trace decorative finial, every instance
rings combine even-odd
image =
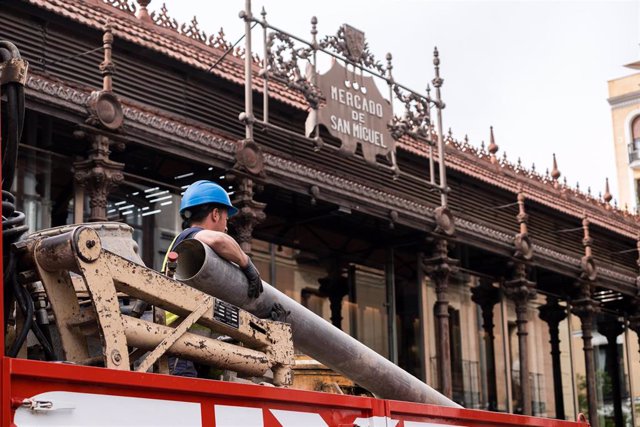
[[[535,174],[536,170],[536,168],[535,163],[532,163],[531,170],[532,174]]]
[[[611,193],[610,192],[608,177],[607,176],[605,183],[605,192],[603,197],[604,199],[605,204],[606,203],[608,208],[610,208],[610,203],[613,197]]]
[[[576,183],[576,193],[579,193],[580,191],[580,185],[578,180]]]
[[[520,157],[518,157],[517,160],[517,169],[522,169],[522,162]]]
[[[587,216],[586,211],[584,211],[583,214],[582,224],[583,228],[583,245],[585,249],[585,256],[590,257],[592,254],[591,248],[592,240],[590,236],[589,228],[590,222]]]
[[[385,57],[386,61],[386,71],[389,78],[392,79],[392,71],[393,67],[392,62],[392,54],[389,52],[388,52]]]
[[[480,151],[483,155],[485,153],[486,149],[484,140],[481,141]]]
[[[527,226],[528,216],[525,209],[525,197],[523,183],[518,183],[517,197],[518,211],[516,218],[519,225],[519,232],[515,237],[514,243],[516,251],[515,256],[518,257],[522,257],[528,260],[533,256],[533,251],[528,236],[528,224]]]
[[[427,98],[430,99],[431,88],[430,84],[427,84],[426,90],[427,94]]]
[[[450,127],[449,126],[448,132],[448,136],[449,138],[453,138],[452,132],[452,128]]]
[[[548,181],[550,179],[550,175],[549,168],[546,168],[544,179]]]
[[[490,155],[491,162],[494,163],[496,162],[496,154],[499,150],[499,146],[495,143],[494,133],[493,130],[493,126],[490,126],[490,142],[488,148]],[[506,159],[506,151],[505,154],[505,161]]]
[[[263,21],[266,20],[266,15],[267,13],[265,7],[263,6],[261,10],[261,15],[263,19]]]
[[[318,20],[316,16],[312,16],[310,23],[311,23],[311,30],[310,32],[312,41],[311,42],[311,46],[314,48],[318,48],[317,37],[318,32],[317,27]],[[317,83],[317,74],[314,70],[311,82],[315,86]],[[266,57],[265,59],[265,64],[267,63]],[[267,68],[265,65],[265,73]],[[264,21],[266,22],[266,18]],[[315,71],[315,66],[314,69]]]
[[[558,179],[560,178],[561,174],[561,173],[558,168],[555,152],[553,155],[553,164],[551,173],[551,177],[554,183],[554,187],[558,189]],[[566,184],[566,178],[565,180],[565,186]]]
[[[139,20],[144,22],[151,23],[153,22],[151,17],[149,14],[147,7],[150,4],[151,0],[137,0],[137,2],[140,7],[136,16]]]
[[[112,91],[112,76],[115,71],[115,66],[112,60],[112,47],[114,39],[112,31],[113,26],[111,20],[107,20],[103,28],[104,32],[103,39],[104,59],[99,68],[103,77],[103,90],[110,92]]]
[[[444,80],[440,77],[439,70],[440,61],[439,57],[439,53],[437,47],[435,47],[434,50],[433,57],[434,55],[433,61],[435,72],[435,76],[433,80],[432,81],[433,86],[437,89],[441,87],[443,83]]]
[[[588,186],[587,191],[588,196],[590,197],[592,196],[591,192],[591,188],[592,187]]]

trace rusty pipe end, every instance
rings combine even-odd
[[[174,250],[178,255],[178,260],[175,274],[175,278],[179,280],[188,280],[194,277],[201,271],[205,264],[206,258],[206,251],[203,243],[196,239],[188,239],[181,242]]]

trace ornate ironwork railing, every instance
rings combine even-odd
[[[316,150],[337,148],[332,145],[323,143],[319,130],[318,111],[327,101],[327,95],[320,92],[318,84],[318,55],[325,55],[333,61],[338,61],[347,70],[344,83],[350,89],[367,94],[362,83],[369,78],[384,82],[388,87],[388,101],[391,106],[391,114],[386,129],[394,140],[409,137],[426,145],[429,156],[429,179],[424,181],[426,185],[440,192],[442,206],[446,208],[448,187],[446,182],[445,149],[442,127],[442,109],[446,106],[441,98],[441,88],[443,81],[439,73],[440,58],[436,48],[433,59],[435,75],[431,83],[435,89],[433,96],[429,87],[424,94],[417,92],[395,81],[392,72],[392,56],[388,53],[384,64],[370,52],[363,33],[347,25],[343,25],[335,35],[318,39],[317,20],[314,16],[311,21],[311,40],[305,40],[271,25],[266,18],[266,10],[262,10],[259,18],[253,15],[251,9],[251,0],[245,0],[245,10],[239,14],[245,23],[245,110],[239,117],[246,127],[244,144],[253,144],[253,148],[259,150],[254,141],[254,124],[266,129],[273,128],[290,135],[292,131],[271,122],[269,116],[269,101],[272,82],[277,82],[300,93],[306,101],[310,112],[307,122],[307,131],[304,136],[293,131],[299,137],[306,138],[313,142]],[[259,76],[261,80],[263,96],[262,118],[255,117],[253,107],[254,62],[252,58],[252,28],[257,25],[262,28],[263,54]],[[400,173],[393,148],[382,161],[374,160],[377,166],[391,171],[396,178]],[[373,157],[367,154],[362,146],[363,157],[370,162]],[[395,106],[401,106],[402,111],[395,114]],[[435,165],[436,157],[438,164],[437,179]]]
[[[629,144],[628,145],[628,153],[629,163],[632,167],[636,167],[640,166],[640,142],[635,142],[635,141]]]

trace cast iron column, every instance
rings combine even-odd
[[[440,391],[448,398],[452,398],[452,377],[450,351],[450,335],[447,293],[449,278],[456,268],[457,261],[453,260],[448,257],[448,243],[446,239],[442,238],[437,238],[435,242],[435,247],[432,253],[432,257],[424,260],[425,272],[434,282],[436,286],[436,301],[435,305],[436,327],[436,342],[438,366],[438,379]]]
[[[242,177],[237,180],[238,186],[235,192],[233,203],[238,209],[238,213],[229,220],[235,229],[235,237],[244,252],[251,256],[252,250],[252,238],[254,227],[266,218],[264,211],[266,204],[254,200],[254,182],[250,178]]]
[[[578,280],[575,285],[577,292],[577,298],[572,303],[572,311],[581,319],[581,324],[585,362],[587,389],[587,394],[589,417],[589,422],[592,427],[598,427],[599,423],[597,410],[596,377],[595,361],[592,340],[592,332],[594,327],[595,317],[600,310],[600,303],[593,299],[593,291],[597,277],[597,269],[592,254],[591,245],[592,241],[589,231],[589,221],[585,214],[582,221],[583,231],[583,238],[582,243],[585,250],[585,254],[581,259],[580,267],[581,271]]]
[[[87,126],[81,126],[73,135],[78,139],[87,139],[91,146],[86,160],[73,163],[74,181],[85,189],[85,193],[90,199],[90,209],[89,222],[107,221],[106,205],[110,191],[124,181],[123,170],[125,165],[109,159],[110,148],[124,149],[124,142],[115,142],[107,136],[120,129],[124,121],[124,116],[121,104],[113,92],[112,83],[115,66],[112,60],[112,45],[114,41],[111,23],[107,22],[104,27],[103,42],[104,58],[99,67],[101,73],[103,77],[103,90],[92,92],[86,102],[86,106],[88,114],[86,121]],[[80,211],[76,206],[76,212]]]
[[[607,366],[611,379],[613,404],[614,406],[614,418],[616,427],[624,425],[622,406],[622,389],[620,381],[620,367],[621,363],[617,345],[617,337],[624,332],[624,327],[622,323],[615,319],[610,320],[598,323],[598,331],[607,338]]]
[[[516,310],[516,320],[519,350],[520,376],[520,384],[522,400],[522,413],[525,415],[532,415],[532,397],[529,373],[528,340],[527,320],[528,308],[528,301],[536,296],[535,284],[527,279],[527,267],[525,263],[517,261],[514,265],[513,279],[509,281],[504,282],[503,287],[506,296],[514,301]]]
[[[349,292],[349,278],[342,276],[341,265],[339,261],[333,261],[328,267],[328,273],[327,277],[318,279],[320,286],[318,290],[321,295],[325,295],[328,297],[330,304],[331,317],[330,319],[332,324],[339,329],[342,329],[342,300]]]
[[[598,427],[597,401],[596,384],[596,375],[594,354],[592,342],[592,334],[595,316],[599,310],[599,303],[589,297],[572,302],[572,311],[580,318],[581,324],[586,375],[587,397],[589,416],[589,422],[592,427]]]
[[[548,295],[546,304],[539,307],[539,317],[548,324],[550,338],[552,363],[553,371],[555,409],[556,419],[565,419],[563,392],[561,364],[560,355],[561,357],[559,333],[559,323],[568,317],[564,308],[558,304],[558,299]]]
[[[488,399],[487,405],[487,409],[491,411],[497,411],[498,407],[497,402],[497,389],[494,336],[493,308],[500,300],[500,292],[499,288],[493,286],[493,283],[489,280],[482,280],[479,285],[472,289],[472,300],[481,307],[483,320],[484,339],[486,358],[486,375]]]

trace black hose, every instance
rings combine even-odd
[[[41,345],[47,360],[55,360],[56,358],[54,351],[50,343],[50,340],[44,333],[37,322],[33,321],[34,316],[33,315],[35,311],[33,299],[27,289],[23,286],[17,285],[22,294],[22,298],[26,306],[23,312],[25,314],[25,318],[30,320],[25,321],[24,330],[31,329],[37,339]]]
[[[10,357],[16,357],[25,340],[33,322],[34,309],[32,301],[27,291],[13,277],[11,283],[18,306],[24,314],[25,323],[16,336],[12,346],[7,355]],[[12,256],[10,263],[13,271],[15,271],[15,258]],[[25,299],[25,291],[27,295]]]
[[[37,323],[33,321],[34,315],[34,303],[27,289],[18,283],[16,275],[16,257],[11,249],[11,245],[19,241],[28,228],[25,224],[25,215],[15,209],[15,197],[10,192],[14,180],[18,156],[18,145],[21,139],[24,120],[24,88],[20,82],[8,82],[0,88],[1,92],[6,94],[6,123],[2,127],[2,191],[2,225],[3,247],[3,287],[5,315],[4,321],[5,331],[10,310],[14,300],[22,312],[25,320],[23,327],[19,330],[11,347],[8,352],[8,356],[15,357],[26,340],[29,330],[33,331],[42,346],[47,358],[54,359],[52,347]],[[5,62],[15,59],[20,59],[20,54],[15,45],[6,41],[0,41],[0,61]]]
[[[9,82],[2,86],[2,92],[7,94],[7,124],[1,128],[5,132],[2,136],[2,189],[9,191],[12,185],[14,179],[18,153],[18,144],[21,138],[24,120],[24,86],[18,82]],[[6,62],[12,59],[21,59],[20,54],[17,48],[12,43],[5,41],[0,41],[0,62]]]

